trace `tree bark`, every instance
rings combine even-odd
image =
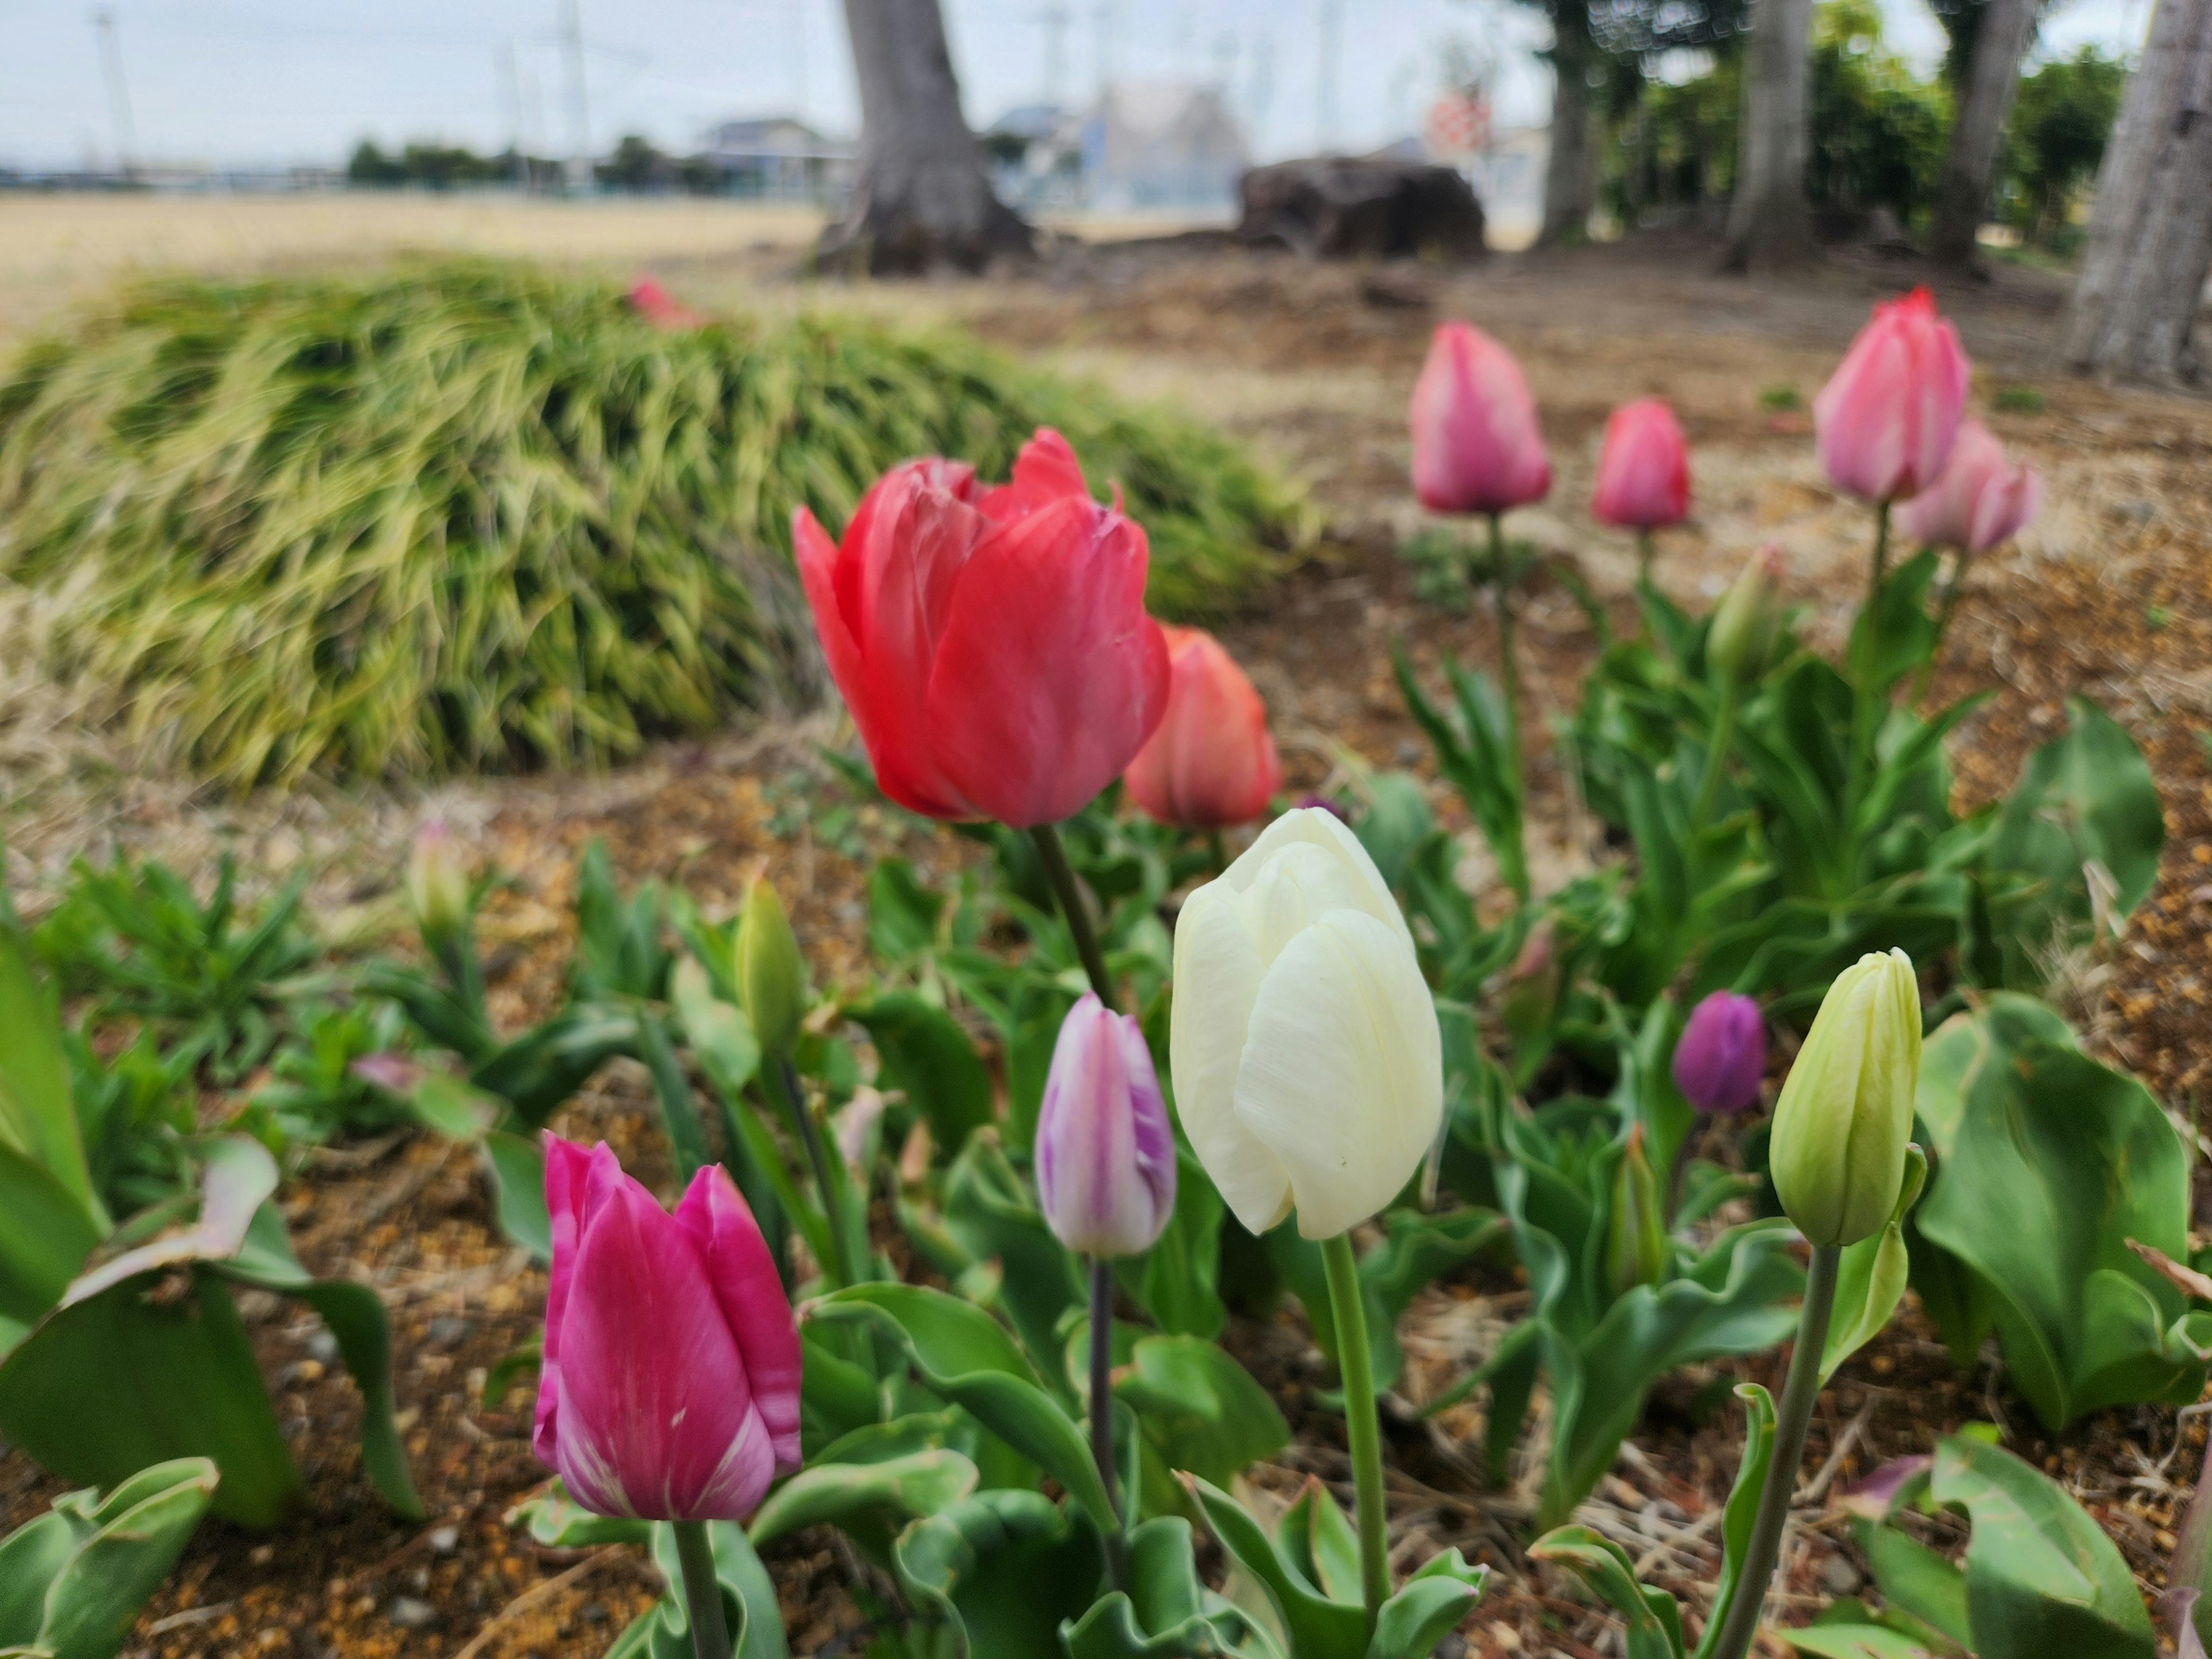
[[[1758,0],[1746,57],[1737,179],[1728,224],[1729,247],[1723,268],[1737,272],[1808,264],[1815,257],[1810,213],[1803,191],[1809,146],[1809,106],[1811,0]]]
[[[2062,328],[2059,352],[2075,370],[2160,380],[2194,380],[2201,368],[2191,339],[2212,256],[2212,0],[2159,0],[2141,64],[2130,78],[2100,171],[2087,250]]]
[[[2004,125],[2018,86],[2021,64],[2035,31],[2038,0],[1985,0],[1950,139],[1929,237],[1929,254],[1935,263],[1954,268],[1972,267],[1976,257],[1977,234],[1989,201]]]
[[[1555,20],[1555,42],[1551,55],[1556,73],[1545,185],[1543,218],[1538,240],[1543,246],[1577,241],[1585,238],[1595,196],[1589,76],[1595,52],[1589,32],[1587,0],[1559,0]]]
[[[991,187],[980,147],[964,121],[938,0],[844,0],[864,121],[853,192],[843,217],[824,231],[817,251],[817,264],[884,274],[912,274],[943,263],[975,271],[998,257],[1033,252],[1031,229],[1020,216],[998,200]]]

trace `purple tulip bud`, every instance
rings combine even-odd
[[[1330,813],[1342,822],[1349,823],[1349,815],[1342,804],[1331,797],[1316,793],[1310,793],[1301,796],[1295,804],[1297,809],[1300,810],[1317,808]]]
[[[1172,1213],[1176,1191],[1176,1152],[1164,1102],[1148,1048],[1135,1019],[1108,1011],[1093,993],[1075,1003],[1060,1027],[1042,1099],[1035,1139],[1035,1168],[1041,1206],[1052,1232],[1072,1251],[1101,1257],[1138,1255],[1155,1243]]]
[[[349,1068],[353,1076],[403,1098],[412,1095],[423,1073],[422,1066],[406,1054],[391,1051],[381,1051],[357,1057]]]
[[[1692,1011],[1673,1055],[1672,1077],[1681,1095],[1701,1114],[1735,1114],[1756,1103],[1765,1064],[1765,1032],[1758,1005],[1747,996],[1718,990],[1704,998]]]
[[[603,1515],[655,1520],[742,1520],[752,1513],[777,1475],[799,1466],[800,1351],[792,1311],[759,1228],[725,1170],[714,1164],[698,1170],[673,1216],[621,1167],[604,1143],[591,1150],[546,1135],[546,1199],[553,1246],[532,1449],[582,1507]]]

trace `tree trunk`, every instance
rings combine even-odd
[[[2059,355],[2075,369],[2153,380],[2193,380],[2200,368],[2191,340],[2212,258],[2212,0],[2159,0],[2140,66],[2130,78],[2100,167],[2087,250],[2063,325]]]
[[[1975,260],[1977,234],[1989,202],[2005,122],[2017,88],[2021,64],[2035,31],[2038,0],[1985,0],[1967,68],[1942,178],[1929,243],[1929,258],[1938,264],[1954,268],[1970,267]]]
[[[1729,247],[1723,269],[1739,272],[1810,263],[1815,252],[1804,184],[1808,155],[1811,0],[1758,0],[1744,65],[1744,87],[1737,179],[1728,224]]]
[[[1587,0],[1559,0],[1552,57],[1556,76],[1544,194],[1543,220],[1538,240],[1546,246],[1585,239],[1594,198],[1589,76],[1595,54],[1589,32]]]
[[[980,148],[964,121],[938,0],[843,0],[854,58],[863,123],[854,190],[843,217],[824,231],[817,252],[817,264],[880,274],[914,274],[941,263],[975,271],[1000,255],[1025,256],[1033,251],[1032,232],[1024,220],[998,200],[991,187]]]

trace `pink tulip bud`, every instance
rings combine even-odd
[[[1041,1208],[1052,1231],[1070,1250],[1098,1257],[1138,1255],[1155,1243],[1173,1212],[1176,1182],[1176,1152],[1162,1092],[1148,1048],[1135,1018],[1112,1012],[1092,994],[1086,994],[1072,1007],[1059,1032],[1036,1130],[1035,1168]]]
[[[1438,326],[1411,403],[1413,488],[1423,504],[1439,513],[1496,514],[1541,500],[1551,487],[1551,470],[1534,406],[1520,367],[1508,352],[1489,336],[1468,324],[1454,322]]]
[[[1164,715],[1123,775],[1130,794],[1146,814],[1160,823],[1193,829],[1215,830],[1248,822],[1261,814],[1282,778],[1263,703],[1247,676],[1213,637],[1201,629],[1164,625],[1172,670]]]
[[[1952,547],[1970,554],[1979,554],[2009,539],[2033,518],[2040,503],[2041,481],[2034,468],[2009,465],[2000,441],[1981,422],[1970,419],[1962,423],[1948,461],[1931,485],[1899,507],[1897,522],[1901,535],[1923,544]]]
[[[743,1520],[757,1506],[776,1476],[799,1465],[799,1340],[769,1249],[747,1206],[720,1165],[700,1169],[672,1216],[623,1170],[604,1142],[589,1151],[548,1133],[544,1138],[547,1202],[553,1247],[533,1443],[537,1457],[557,1471],[574,1501],[597,1514],[655,1520]]]
[[[1615,408],[1608,419],[1600,455],[1592,504],[1593,514],[1603,522],[1622,527],[1645,531],[1679,522],[1688,512],[1690,486],[1686,441],[1675,416],[1665,400],[1650,397]]]
[[[465,859],[457,838],[443,818],[432,818],[420,830],[411,852],[406,878],[410,902],[419,928],[426,939],[434,940],[450,936],[469,921],[471,908],[471,884]]]
[[[1813,404],[1818,447],[1825,469],[1838,486],[1871,501],[1888,501],[1917,495],[1936,478],[1948,458],[1962,416],[1970,368],[1952,325],[1939,316],[1929,292],[1922,287],[1895,301],[1879,304]]]
[[[1693,1108],[1705,1114],[1735,1114],[1756,1103],[1765,1064],[1766,1040],[1759,1008],[1749,997],[1717,990],[1700,1000],[1692,1012],[1674,1050],[1671,1071],[1677,1089]]]
[[[631,310],[649,325],[665,331],[683,331],[700,327],[704,320],[697,313],[674,299],[660,283],[649,277],[638,279],[627,295],[627,301]]]

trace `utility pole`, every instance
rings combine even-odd
[[[511,38],[501,42],[495,55],[504,108],[509,129],[509,147],[513,155],[514,181],[518,188],[527,191],[529,178],[523,103],[514,41]]]
[[[135,176],[137,149],[135,134],[113,13],[104,7],[93,14],[102,67],[111,104],[118,171],[126,180]]]
[[[1337,143],[1337,72],[1341,29],[1341,0],[1318,0],[1319,52],[1316,86],[1316,151],[1324,155],[1333,150]]]
[[[1113,77],[1113,35],[1115,19],[1115,0],[1099,0],[1092,10],[1095,59],[1098,96],[1103,100]]]
[[[1051,0],[1036,15],[1044,32],[1044,54],[1042,100],[1048,106],[1058,108],[1064,91],[1066,34],[1073,15],[1064,0]]]
[[[568,164],[568,187],[570,194],[588,194],[592,184],[592,160],[590,145],[583,44],[580,18],[580,0],[562,0],[562,33],[567,58],[570,129],[570,155]]]

